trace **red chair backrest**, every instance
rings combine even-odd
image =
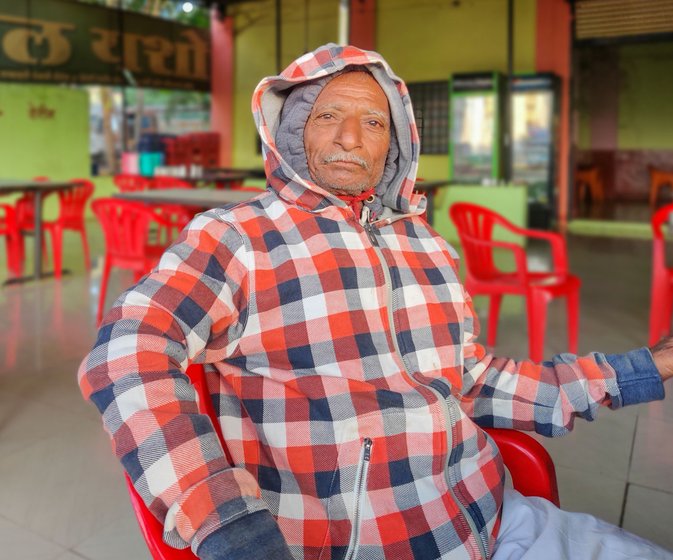
[[[35,213],[34,208],[34,203],[35,195],[31,192],[25,192],[16,202],[16,221],[20,228],[24,229],[28,229],[33,227]],[[37,176],[32,177],[32,181],[39,182],[45,182],[50,180],[50,178],[46,176]],[[50,194],[51,190],[47,192],[43,193],[43,202],[46,195]]]
[[[651,219],[651,225],[653,232],[653,236],[655,240],[664,240],[663,225],[669,222],[670,216],[673,212],[673,204],[669,204],[662,207],[654,213]]]
[[[151,180],[141,175],[127,174],[118,174],[113,177],[113,182],[118,188],[120,192],[130,192],[148,189],[150,185]]]
[[[653,258],[652,262],[653,268],[653,276],[667,275],[666,254],[666,240],[663,229],[664,225],[669,223],[673,214],[673,204],[669,204],[662,207],[654,213],[651,219],[651,224],[653,235]]]
[[[12,234],[16,233],[16,220],[14,208],[10,205],[6,204],[0,204],[0,234]]]
[[[156,176],[151,180],[149,188],[154,189],[162,189],[185,188],[192,189],[196,187],[192,183],[183,180],[179,178],[167,176]]]
[[[97,217],[103,230],[107,252],[110,256],[131,261],[136,260],[140,262],[145,259],[149,228],[150,224],[154,221],[159,221],[163,224],[159,217],[150,209],[139,203],[112,198],[100,198],[92,201],[92,210]]]
[[[247,192],[256,192],[260,193],[265,191],[267,188],[258,186],[250,185],[245,185],[241,183],[233,183],[228,187],[232,190]]]
[[[71,189],[59,191],[59,202],[60,206],[58,220],[64,225],[72,224],[79,225],[83,222],[85,206],[88,200],[92,195],[94,191],[94,184],[90,181],[86,179],[74,179],[75,186]]]
[[[499,270],[495,266],[492,247],[478,242],[484,240],[488,241],[492,240],[494,227],[497,223],[501,225],[504,219],[496,213],[478,205],[466,203],[455,203],[449,208],[450,216],[456,228],[464,253],[464,258],[471,275],[476,278],[483,279],[489,279],[499,274]]]
[[[560,503],[555,468],[550,455],[540,443],[528,434],[516,430],[492,428],[488,428],[484,430],[492,437],[499,449],[506,467],[509,471],[514,489],[527,496],[536,496],[545,498],[559,507]]]

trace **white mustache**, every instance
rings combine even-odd
[[[345,153],[337,153],[328,155],[323,158],[323,163],[331,163],[342,162],[355,163],[367,170],[369,169],[369,165],[367,161],[357,155],[343,152]]]

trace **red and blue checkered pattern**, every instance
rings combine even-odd
[[[599,404],[621,404],[613,370],[599,354],[580,359],[566,355],[544,365],[495,359],[474,341],[479,331],[472,305],[457,277],[456,253],[417,215],[423,210],[412,196],[413,175],[400,192],[400,204],[370,227],[375,243],[350,208],[309,181],[292,174],[275,149],[266,111],[277,113],[259,104],[267,88],[280,88],[341,69],[345,64],[386,64],[373,53],[333,45],[301,58],[280,76],[263,82],[256,92],[254,108],[265,147],[270,189],[248,202],[198,215],[150,275],[120,298],[104,320],[95,347],[79,369],[83,394],[99,407],[116,452],[141,495],[165,525],[166,541],[177,547],[197,546],[215,529],[262,508],[271,510],[296,559],[342,559],[347,552],[357,558],[406,560],[477,558],[490,554],[497,530],[503,490],[503,466],[496,447],[476,424],[534,430],[555,435],[568,430],[577,415],[592,417]],[[198,414],[195,393],[183,372],[190,361],[207,364],[208,383],[226,443],[225,455],[208,418]],[[400,80],[398,90],[407,108],[406,88]]]

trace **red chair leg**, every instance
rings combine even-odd
[[[62,244],[63,231],[61,227],[55,226],[51,231],[51,238],[54,266],[54,275],[57,279],[62,277],[62,254],[63,242]]]
[[[667,316],[670,323],[670,315],[665,311],[671,307],[670,301],[670,288],[667,281],[666,275],[661,271],[654,270],[651,288],[650,323],[649,326],[649,345],[651,346],[657,343],[664,334],[668,331]]]
[[[529,356],[532,361],[539,362],[543,361],[545,332],[546,326],[547,304],[549,300],[548,295],[544,292],[534,289],[529,291],[526,302],[527,308],[528,327],[529,349]]]
[[[17,277],[21,276],[22,270],[21,248],[19,245],[19,235],[7,235],[5,239],[6,246],[7,264],[9,270],[11,274]]]
[[[500,308],[502,300],[502,294],[493,294],[489,296],[489,304],[487,328],[487,345],[490,347],[495,347],[497,336],[497,330]]]
[[[566,297],[568,338],[568,349],[570,353],[577,354],[578,350],[579,315],[579,286],[569,292]]]
[[[85,229],[83,227],[80,231],[81,236],[84,255],[86,271],[91,269],[90,254],[88,241]]]

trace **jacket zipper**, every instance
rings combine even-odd
[[[375,228],[370,222],[366,222],[364,228],[367,234],[382,267],[385,282],[387,290],[386,307],[388,323],[395,352],[399,357],[408,376],[409,372],[402,355],[395,332],[394,326],[393,307],[387,303],[393,300],[392,287],[392,282],[389,269],[384,256],[380,248],[379,243],[374,230]]]
[[[355,480],[354,499],[354,512],[350,539],[347,551],[344,560],[352,560],[355,556],[359,547],[361,523],[361,513],[364,506],[364,499],[366,492],[368,471],[371,457],[371,450],[373,443],[372,438],[366,437],[363,442]]]
[[[475,539],[480,550],[482,557],[486,559],[489,558],[488,551],[488,544],[485,535],[478,531],[474,520],[460,500],[456,496],[453,488],[457,481],[452,480],[451,471],[449,467],[450,453],[447,458],[445,473],[449,489],[454,499],[465,518],[473,535],[475,535]],[[442,398],[451,427],[454,425],[455,421],[453,415],[450,401]],[[452,449],[453,439],[452,429],[448,429],[447,434],[448,442],[450,451]],[[434,390],[431,386],[430,389]]]
[[[468,528],[474,537],[482,558],[488,558],[487,550],[488,546],[485,538],[477,529],[475,522],[465,507],[456,496],[450,479],[449,462],[453,441],[452,428],[454,420],[448,401],[437,391],[433,387],[424,384],[424,387],[436,394],[438,399],[445,408],[445,415],[449,421],[447,433],[448,452],[444,471],[447,478],[447,484],[449,492],[454,501],[457,505]],[[395,351],[399,357],[408,376],[409,372],[405,363],[395,334],[393,312],[391,307],[387,302],[392,300],[390,273],[376,237],[375,228],[368,220],[363,226],[381,263],[389,296],[386,301],[388,320]]]

